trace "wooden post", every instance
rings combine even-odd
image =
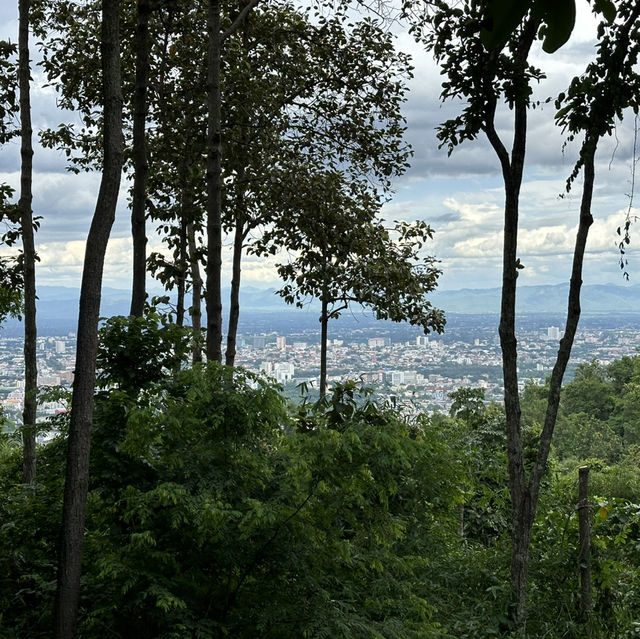
[[[591,572],[590,559],[590,507],[588,499],[588,475],[590,470],[588,466],[583,466],[579,468],[579,501],[578,505],[579,531],[580,542],[579,551],[580,582],[581,586],[581,609],[583,621],[587,621],[591,612],[592,602]]]

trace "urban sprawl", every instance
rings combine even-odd
[[[448,411],[451,401],[448,394],[462,387],[483,388],[487,400],[500,401],[502,396],[502,375],[499,342],[494,323],[483,320],[443,335],[428,336],[389,328],[378,330],[368,327],[343,330],[338,338],[330,339],[328,345],[328,383],[353,379],[372,389],[375,396],[415,411]],[[276,333],[239,336],[236,364],[250,371],[274,378],[291,398],[299,397],[302,388],[317,388],[320,363],[319,331],[308,329],[301,332],[284,335]],[[596,359],[605,365],[625,355],[636,355],[640,346],[640,334],[632,328],[604,328],[590,327],[578,331],[568,376],[579,363]],[[521,384],[530,383],[542,384],[551,371],[562,334],[558,326],[548,325],[519,331],[519,369]],[[22,338],[0,338],[0,396],[5,419],[19,424],[24,392]],[[73,380],[76,341],[73,332],[63,336],[38,338],[39,387],[70,386]],[[59,401],[43,401],[39,409],[41,418],[66,410],[67,406]]]

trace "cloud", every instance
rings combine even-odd
[[[405,30],[400,32],[397,46],[413,55],[415,70],[404,112],[408,128],[406,136],[416,150],[410,170],[396,182],[397,197],[382,209],[389,220],[424,220],[434,227],[435,239],[424,249],[442,260],[441,288],[500,286],[504,194],[499,160],[483,135],[456,148],[450,158],[445,149],[438,149],[437,125],[459,113],[465,104],[459,101],[440,102],[442,77],[436,64]],[[586,0],[580,0],[577,26],[569,44],[550,56],[536,48],[531,59],[548,75],[535,89],[534,97],[543,103],[529,114],[525,179],[521,191],[521,220],[520,251],[525,267],[520,276],[527,282],[556,282],[568,279],[580,201],[580,178],[569,196],[558,198],[577,158],[577,142],[563,149],[564,136],[554,123],[554,103],[544,104],[546,97],[557,95],[594,55],[594,20]],[[64,154],[37,146],[34,158],[34,213],[44,217],[36,239],[42,260],[37,272],[41,281],[79,286],[86,236],[95,205],[100,179],[99,173],[74,175],[67,172]],[[597,157],[594,221],[589,240],[585,279],[617,281],[619,276],[615,229],[624,221],[631,185],[630,165],[634,154],[634,122],[630,119],[617,127],[615,135],[602,141]],[[129,287],[131,254],[127,186],[123,181],[116,219],[107,255],[105,282],[112,286]],[[62,121],[77,121],[77,115],[57,110],[55,90],[44,85],[40,70],[35,68],[32,95],[34,128],[55,127]],[[277,283],[274,267],[279,258],[259,258],[247,256],[243,264],[243,281],[272,286]],[[18,188],[20,159],[18,139],[0,149],[0,179]],[[17,39],[16,3],[0,3],[1,37]],[[512,113],[502,105],[496,123],[508,149],[511,144]],[[225,279],[230,280],[230,249],[227,243],[223,259]],[[159,238],[150,230],[150,250],[162,249]],[[632,261],[640,257],[633,242],[628,254]]]

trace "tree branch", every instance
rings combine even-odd
[[[222,44],[237,31],[252,10],[258,5],[261,0],[249,0],[232,23],[226,30],[221,33],[220,42]]]

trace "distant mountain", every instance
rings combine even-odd
[[[583,313],[640,313],[640,286],[600,285],[583,285],[581,295],[581,304]],[[500,307],[500,298],[501,292],[499,288],[491,289],[465,289],[450,291],[436,290],[430,298],[435,306],[449,313],[498,314]],[[517,311],[521,313],[564,313],[567,307],[568,283],[555,285],[522,286],[517,289]]]
[[[39,286],[38,291],[38,323],[41,334],[61,334],[75,330],[79,303],[79,290],[72,288],[57,286]],[[640,286],[600,285],[585,285],[582,289],[582,308],[584,314],[611,314],[640,313]],[[477,314],[494,315],[499,313],[500,303],[500,288],[485,289],[437,290],[430,296],[433,305],[449,314]],[[565,314],[567,304],[568,284],[541,286],[520,286],[517,296],[517,309],[519,313],[530,314],[538,313]],[[244,286],[240,295],[241,314],[246,321],[247,315],[264,314],[263,322],[268,322],[269,313],[291,314],[294,321],[297,308],[286,305],[273,289]],[[129,314],[130,291],[104,287],[100,312],[103,317]],[[21,324],[14,320],[8,320],[2,328],[3,334],[7,336],[19,336],[23,329]],[[320,305],[311,301],[307,308],[315,318]],[[228,300],[229,290],[224,290],[223,301]]]
[[[52,320],[76,320],[79,306],[79,291],[75,288],[56,286],[40,286],[37,291],[38,299],[37,311],[39,320],[47,321]],[[241,308],[247,311],[274,312],[281,312],[288,308],[281,298],[272,290],[268,290],[247,286],[242,289],[240,299]],[[128,315],[131,291],[104,287],[102,292],[101,311],[101,316],[106,317],[117,315]],[[223,290],[223,301],[229,298],[229,290]],[[158,295],[158,291],[151,294]]]
[[[582,309],[584,313],[640,313],[640,285],[583,285],[582,290]],[[430,296],[433,305],[449,313],[471,314],[498,314],[500,306],[500,288],[483,289],[437,290]],[[523,313],[564,313],[567,305],[568,283],[555,285],[520,286],[517,295],[517,311]],[[41,286],[38,290],[38,316],[44,320],[75,319],[78,315],[79,291],[73,288]],[[296,309],[285,304],[281,297],[276,294],[274,289],[264,289],[247,285],[241,291],[240,301],[241,309],[246,312],[278,312],[295,311]],[[129,313],[130,291],[104,287],[100,314],[107,316]],[[229,291],[223,289],[223,301],[228,299]],[[310,303],[312,310],[317,305]]]

